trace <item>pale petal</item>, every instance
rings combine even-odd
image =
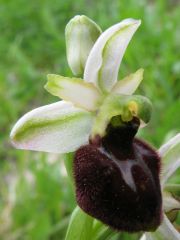
[[[160,227],[159,226],[159,230],[164,237],[164,240],[179,240],[180,238],[180,234],[178,232],[168,219],[164,214],[164,219]]]
[[[37,108],[24,115],[20,120],[16,123],[11,132],[11,138],[13,143],[17,148],[22,149],[34,150],[39,151],[59,153],[63,153],[75,151],[77,148],[88,141],[88,139],[92,125],[93,117],[89,112],[77,108],[73,106],[73,104],[63,101],[61,101],[56,103]]]
[[[162,186],[166,183],[166,182],[180,166],[180,133],[171,139],[159,149],[159,153],[163,160],[162,177],[162,182],[161,180]]]
[[[180,239],[180,235],[173,225],[172,223],[171,225],[171,223],[166,216],[165,214],[164,217],[164,218],[162,223],[158,229],[157,232],[158,230],[159,234],[161,234],[163,240],[178,240]]]
[[[81,107],[87,110],[93,111],[97,109],[98,105],[97,106],[98,101],[100,98],[100,94],[96,87],[91,83],[87,83],[82,80],[83,79],[77,78],[71,78],[65,77],[58,75],[53,74],[49,74],[48,77],[48,81],[46,85],[45,84],[45,89],[52,94],[61,98],[65,100],[73,102],[76,106]]]
[[[143,236],[144,237],[140,240],[178,240],[180,239],[180,235],[179,233],[171,223],[165,215],[164,214],[164,218],[162,223],[158,229],[153,233],[145,233],[145,237]]]
[[[120,94],[131,95],[135,92],[141,82],[143,78],[143,74],[144,70],[142,69],[140,69],[134,73],[129,75],[123,79],[117,82],[114,87],[113,86],[112,92]]]
[[[119,67],[123,56],[127,47],[127,46],[131,39],[133,35],[139,26],[141,22],[138,20],[130,19],[126,19],[111,27],[102,33],[94,45],[88,57],[85,68],[84,77],[85,81],[92,82],[98,86],[104,91],[110,91],[117,80],[118,76]]]
[[[146,238],[145,234],[143,234],[140,239],[141,240],[146,240]]]
[[[169,212],[173,210],[179,210],[180,208],[180,201],[177,201],[179,200],[175,198],[169,193],[164,193],[163,198],[163,207],[165,212]]]
[[[179,133],[172,138],[166,143],[160,147],[159,152],[159,154],[162,156],[160,157],[164,157],[169,150],[173,148],[175,148],[173,147],[180,144],[180,133]]]
[[[144,238],[142,239],[139,240],[165,240],[160,236],[162,235],[158,235],[160,234],[156,232],[155,234],[153,233],[146,233],[144,234]]]

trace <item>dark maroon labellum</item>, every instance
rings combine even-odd
[[[87,213],[113,228],[117,230],[130,232],[145,231],[154,231],[160,224],[162,216],[162,200],[159,177],[160,169],[160,159],[157,153],[152,148],[142,141],[134,137],[139,127],[139,120],[135,118],[131,122],[125,123],[120,127],[108,126],[106,136],[102,138],[98,137],[90,141],[88,145],[83,146],[78,149],[75,155],[74,164],[74,171],[76,190],[76,196],[79,206]]]

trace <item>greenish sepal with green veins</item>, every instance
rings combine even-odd
[[[92,138],[96,135],[104,136],[106,129],[107,126],[110,122],[114,116],[121,116],[122,121],[126,122],[131,121],[133,117],[136,117],[143,121],[143,122],[148,123],[150,119],[152,110],[152,105],[150,101],[150,100],[145,97],[138,95],[131,95],[133,96],[114,94],[110,94],[104,101],[95,119],[92,131]]]
[[[13,141],[18,142],[29,136],[31,136],[32,137],[35,132],[36,135],[36,131],[39,129],[50,127],[55,127],[59,125],[61,125],[65,123],[67,124],[72,122],[72,123],[76,121],[77,122],[84,115],[83,111],[82,113],[74,113],[70,115],[64,117],[60,119],[44,119],[41,121],[39,121],[37,117],[37,119],[30,119],[27,121],[18,129],[13,137]]]
[[[11,132],[11,138],[13,143],[16,148],[23,149],[41,151],[57,153],[66,153],[75,151],[79,147],[87,142],[90,134],[93,122],[94,116],[93,114],[78,108],[74,107],[73,104],[63,101],[59,102],[35,109],[30,112],[26,114],[16,123]]]
[[[82,75],[84,71],[84,69],[88,55],[94,44],[97,39],[101,33],[102,32],[99,26],[93,21],[89,18],[83,15],[82,16],[78,15],[77,15],[69,21],[69,22],[66,26],[65,32],[66,44],[67,58],[69,66],[74,74],[77,76]]]
[[[25,139],[29,139],[34,137],[32,136],[36,136],[39,130],[54,128],[58,127],[59,126],[63,126],[64,124],[68,125],[69,124],[70,126],[75,122],[81,121],[82,118],[87,116],[89,115],[85,114],[83,112],[81,113],[77,113],[79,114],[73,113],[73,114],[66,117],[66,116],[61,119],[53,119],[51,120],[47,119],[43,119],[43,121],[39,121],[35,119],[32,119],[28,121],[17,130],[12,139],[14,142],[15,143],[25,142]],[[42,137],[43,139],[43,136]]]

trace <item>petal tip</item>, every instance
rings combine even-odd
[[[140,82],[143,80],[144,70],[145,69],[141,68],[136,71],[136,72],[139,76]]]
[[[142,22],[141,19],[137,19],[139,20],[136,20],[136,24],[141,25]]]
[[[138,25],[139,26],[140,26],[142,21],[140,20],[142,19],[132,19],[134,24]]]

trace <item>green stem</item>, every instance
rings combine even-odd
[[[74,189],[74,184],[73,169],[73,164],[74,154],[72,151],[71,153],[67,153],[63,155],[64,162],[68,177],[73,186]]]

